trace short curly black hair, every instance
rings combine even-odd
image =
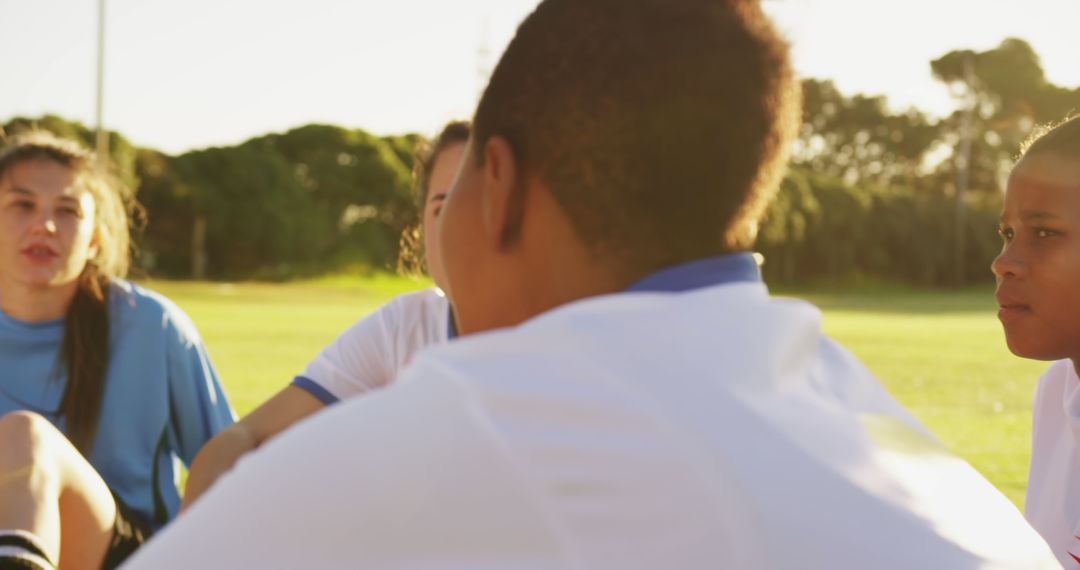
[[[752,247],[758,220],[777,189],[800,115],[800,92],[789,57],[789,48],[754,0],[544,0],[521,25],[496,67],[479,104],[473,124],[474,159],[482,163],[484,144],[494,135],[507,140],[524,175],[544,182],[594,256],[616,256],[626,269],[634,273]]]
[[[1037,154],[1058,154],[1068,157],[1080,158],[1080,113],[1055,124],[1047,125],[1036,130],[1021,147],[1021,158]]]

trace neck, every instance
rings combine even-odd
[[[581,256],[565,254],[562,258],[552,263],[542,265],[540,270],[535,272],[530,280],[533,285],[526,289],[533,313],[538,314],[568,303],[591,297],[620,292],[626,287],[627,283],[617,278],[612,270],[581,252]]]
[[[17,284],[4,280],[0,280],[0,309],[11,318],[24,322],[34,323],[58,319],[65,316],[78,287],[78,283],[74,282],[58,286],[32,287]]]

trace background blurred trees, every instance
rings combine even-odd
[[[309,125],[283,133],[259,137],[235,146],[201,149],[173,157],[153,150],[136,148],[115,132],[109,138],[120,177],[136,191],[150,221],[138,237],[137,262],[143,270],[168,277],[249,278],[278,279],[348,268],[389,268],[395,264],[401,230],[416,217],[411,184],[412,153],[420,138],[414,135],[381,139],[362,131],[322,125]],[[15,118],[3,126],[9,134],[37,127],[93,145],[93,133],[83,125],[51,116],[34,119]]]
[[[883,96],[842,94],[829,80],[804,80],[804,122],[793,150],[791,169],[761,229],[759,248],[765,256],[764,272],[772,283],[869,278],[928,286],[989,281],[988,265],[1000,247],[995,231],[1005,178],[1022,142],[1036,125],[1060,120],[1080,109],[1080,91],[1047,82],[1037,55],[1023,40],[1009,39],[987,52],[953,51],[930,63],[930,73],[949,87],[961,103],[959,111],[938,120],[914,109],[892,110]],[[308,125],[280,134],[270,134],[233,146],[202,149],[175,156],[134,146],[116,132],[110,135],[111,152],[121,178],[136,190],[150,221],[139,239],[139,266],[152,273],[170,277],[247,278],[277,279],[346,269],[395,267],[402,228],[416,220],[410,173],[419,135],[383,137],[327,125]],[[37,119],[16,118],[3,125],[9,134],[34,125],[93,145],[93,132],[81,125],[48,115]],[[959,154],[967,109],[970,141],[969,191],[963,196],[965,217],[957,217]],[[963,259],[956,256],[962,241]]]
[[[763,269],[769,281],[786,283],[866,277],[920,285],[965,284],[990,280],[989,265],[1001,246],[995,233],[1005,180],[1023,142],[1037,125],[1059,121],[1080,110],[1080,90],[1053,85],[1046,79],[1037,54],[1021,39],[1009,39],[985,52],[952,51],[929,64],[934,77],[948,85],[960,103],[960,110],[936,121],[917,110],[891,111],[883,97],[841,94],[830,81],[804,80],[804,123],[793,152],[792,167],[762,228],[759,248],[767,259]],[[965,216],[957,217],[959,150],[962,141],[964,114],[970,108],[969,188],[963,199]],[[963,256],[954,255],[961,241]]]

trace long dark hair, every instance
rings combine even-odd
[[[0,156],[0,178],[15,164],[36,160],[49,160],[70,169],[75,175],[76,182],[93,196],[95,203],[95,217],[94,224],[96,251],[79,276],[76,292],[66,312],[60,357],[67,373],[67,381],[57,414],[64,418],[66,435],[83,455],[89,456],[97,433],[108,365],[110,328],[108,303],[110,281],[126,276],[130,263],[129,208],[134,205],[129,192],[107,168],[97,163],[92,153],[73,141],[63,139],[44,131],[33,130],[7,139]]]
[[[467,142],[471,132],[471,125],[469,121],[458,120],[447,123],[437,137],[431,142],[418,145],[413,170],[414,194],[417,218],[407,225],[403,232],[399,245],[398,272],[407,275],[418,275],[423,272],[425,256],[423,251],[422,226],[430,185],[430,179],[434,164],[440,153],[450,146]]]

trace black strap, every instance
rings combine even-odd
[[[153,463],[152,468],[152,482],[154,505],[154,525],[159,528],[169,520],[168,510],[160,486],[159,467],[162,454],[165,452],[168,442],[168,424],[163,429],[157,443],[152,459]]]
[[[0,570],[55,570],[55,566],[49,564],[47,560],[37,556],[20,556],[16,557],[12,556],[0,555]]]
[[[0,532],[0,570],[16,569],[25,570],[50,570],[54,568],[54,564],[46,553],[39,539],[31,533],[23,530],[5,530]]]

